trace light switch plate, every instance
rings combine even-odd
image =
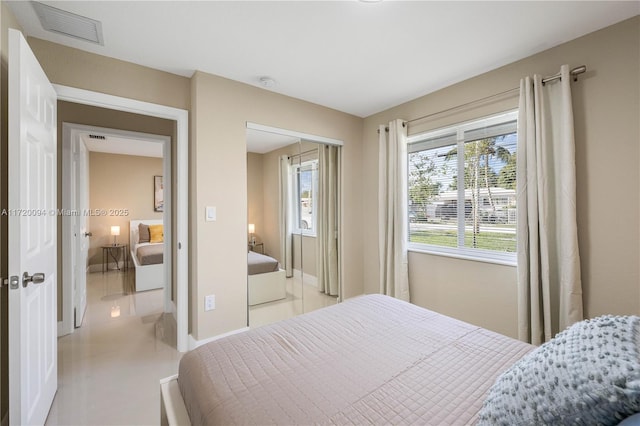
[[[217,217],[216,207],[214,206],[208,206],[206,207],[205,216],[205,220],[208,221],[216,221]]]

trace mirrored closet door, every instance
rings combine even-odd
[[[301,137],[292,132],[247,128],[248,234],[248,324],[252,327],[263,325],[337,303],[341,292],[339,243],[340,193],[340,145],[321,142],[308,137]]]

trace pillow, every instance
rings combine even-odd
[[[621,422],[618,426],[639,426],[640,424],[640,413],[637,413],[627,418]]]
[[[148,243],[150,242],[150,238],[149,225],[141,223],[139,223],[138,228],[138,243]]]
[[[162,223],[157,225],[149,225],[150,241],[148,242],[153,243],[159,243],[163,242],[163,227]]]
[[[549,341],[528,354],[501,375],[492,386],[479,414],[478,425],[524,425],[557,424],[614,425],[640,410],[640,316],[613,316],[609,315],[576,323]]]

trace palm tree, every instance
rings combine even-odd
[[[494,156],[503,162],[508,163],[511,157],[511,153],[506,148],[496,145],[498,138],[504,138],[504,136],[499,136],[486,139],[482,139],[475,142],[478,146],[478,150],[479,156],[484,156],[484,178],[490,204],[493,212],[495,212],[495,204],[491,192],[491,187],[489,183],[489,161]]]
[[[473,224],[473,247],[477,247],[477,236],[480,232],[479,222],[480,194],[480,179],[484,179],[484,185],[486,189],[492,211],[495,212],[496,208],[491,189],[490,177],[493,173],[492,180],[496,180],[497,177],[490,167],[490,160],[495,157],[507,164],[510,162],[512,155],[509,150],[496,144],[503,136],[481,139],[471,142],[465,144],[464,154],[465,158],[464,185],[471,189]],[[445,156],[447,162],[457,155],[457,148],[452,148]],[[457,187],[459,180],[455,179],[451,186]],[[480,172],[481,166],[483,170],[482,177]]]

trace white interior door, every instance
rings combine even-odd
[[[21,33],[15,30],[9,30],[9,165],[8,193],[9,197],[9,271],[10,277],[9,306],[9,423],[17,425],[44,424],[57,388],[57,298],[56,193],[56,94]]]
[[[84,214],[75,215],[76,224],[74,228],[75,241],[74,245],[76,249],[75,256],[74,292],[75,306],[75,327],[81,327],[87,303],[86,276],[87,261],[89,246],[88,217]],[[88,172],[88,151],[84,143],[80,137],[77,137],[74,144],[74,164],[76,189],[74,210],[77,212],[83,212],[87,211],[89,207],[88,182],[89,177]]]

